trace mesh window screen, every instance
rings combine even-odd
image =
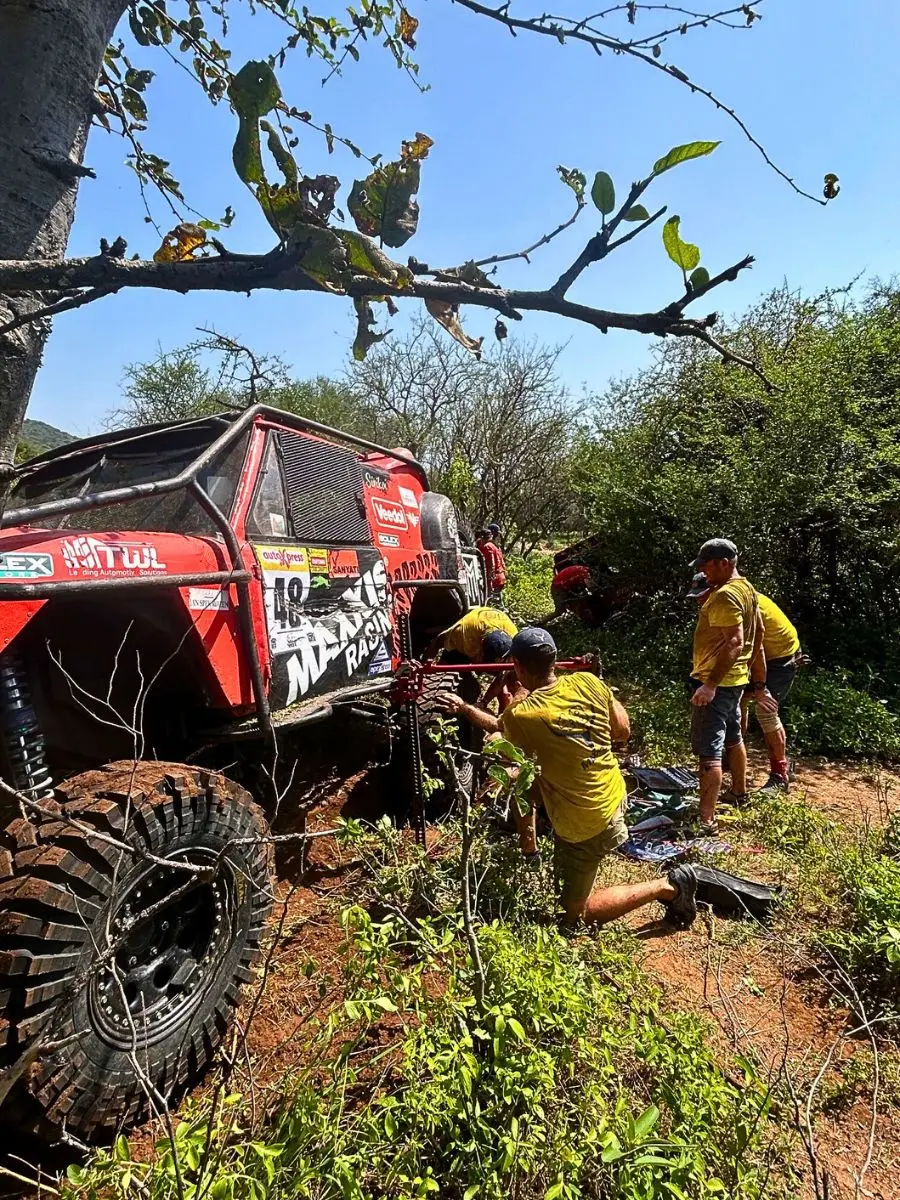
[[[364,513],[362,472],[358,461],[353,453],[338,446],[282,431],[279,435],[295,537],[313,542],[345,544],[371,544],[371,533]]]

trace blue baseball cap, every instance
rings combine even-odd
[[[539,627],[528,627],[521,630],[511,641],[509,656],[513,658],[528,657],[536,650],[547,649],[556,655],[557,649],[556,644],[550,633],[546,629]]]
[[[508,657],[513,641],[509,634],[501,630],[493,630],[484,637],[482,645],[482,650],[485,662],[490,663],[499,662]]]

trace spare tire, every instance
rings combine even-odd
[[[220,774],[172,764],[125,762],[74,778],[58,788],[44,820],[13,822],[0,836],[0,963],[0,995],[6,1020],[0,1032],[0,1067],[12,1075],[29,1065],[21,1080],[51,1122],[85,1139],[95,1139],[175,1102],[202,1075],[227,1030],[243,984],[249,981],[272,900],[272,856],[266,820],[247,792]]]

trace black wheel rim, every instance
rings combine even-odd
[[[237,916],[235,868],[230,861],[207,849],[195,847],[166,857],[174,865],[151,864],[130,882],[107,919],[110,936],[106,949],[97,938],[100,966],[93,971],[88,993],[89,1008],[95,1028],[113,1047],[128,1049],[155,1044],[183,1025],[207,995],[235,938]],[[210,873],[188,872],[177,863],[203,868]]]

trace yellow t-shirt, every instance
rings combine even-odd
[[[540,784],[543,800],[555,832],[562,840],[578,843],[596,836],[606,827],[625,798],[626,785],[611,746],[610,717],[612,695],[607,685],[591,673],[578,672],[560,677],[551,685],[536,689],[506,710],[499,720],[508,739],[536,759],[541,771]]]
[[[723,679],[718,682],[720,686],[739,686],[748,683],[750,678],[749,666],[752,655],[758,608],[755,590],[747,579],[737,577],[713,591],[700,609],[694,637],[692,676],[706,683],[724,640],[723,630],[743,624],[743,644],[739,656]]]
[[[461,653],[474,662],[481,661],[483,641],[486,635],[496,630],[504,631],[513,638],[519,630],[505,613],[486,606],[477,606],[472,608],[444,634],[443,645],[444,649]]]
[[[761,593],[757,593],[760,612],[764,624],[763,647],[767,661],[795,655],[800,648],[800,641],[796,628],[784,613],[773,600]]]

